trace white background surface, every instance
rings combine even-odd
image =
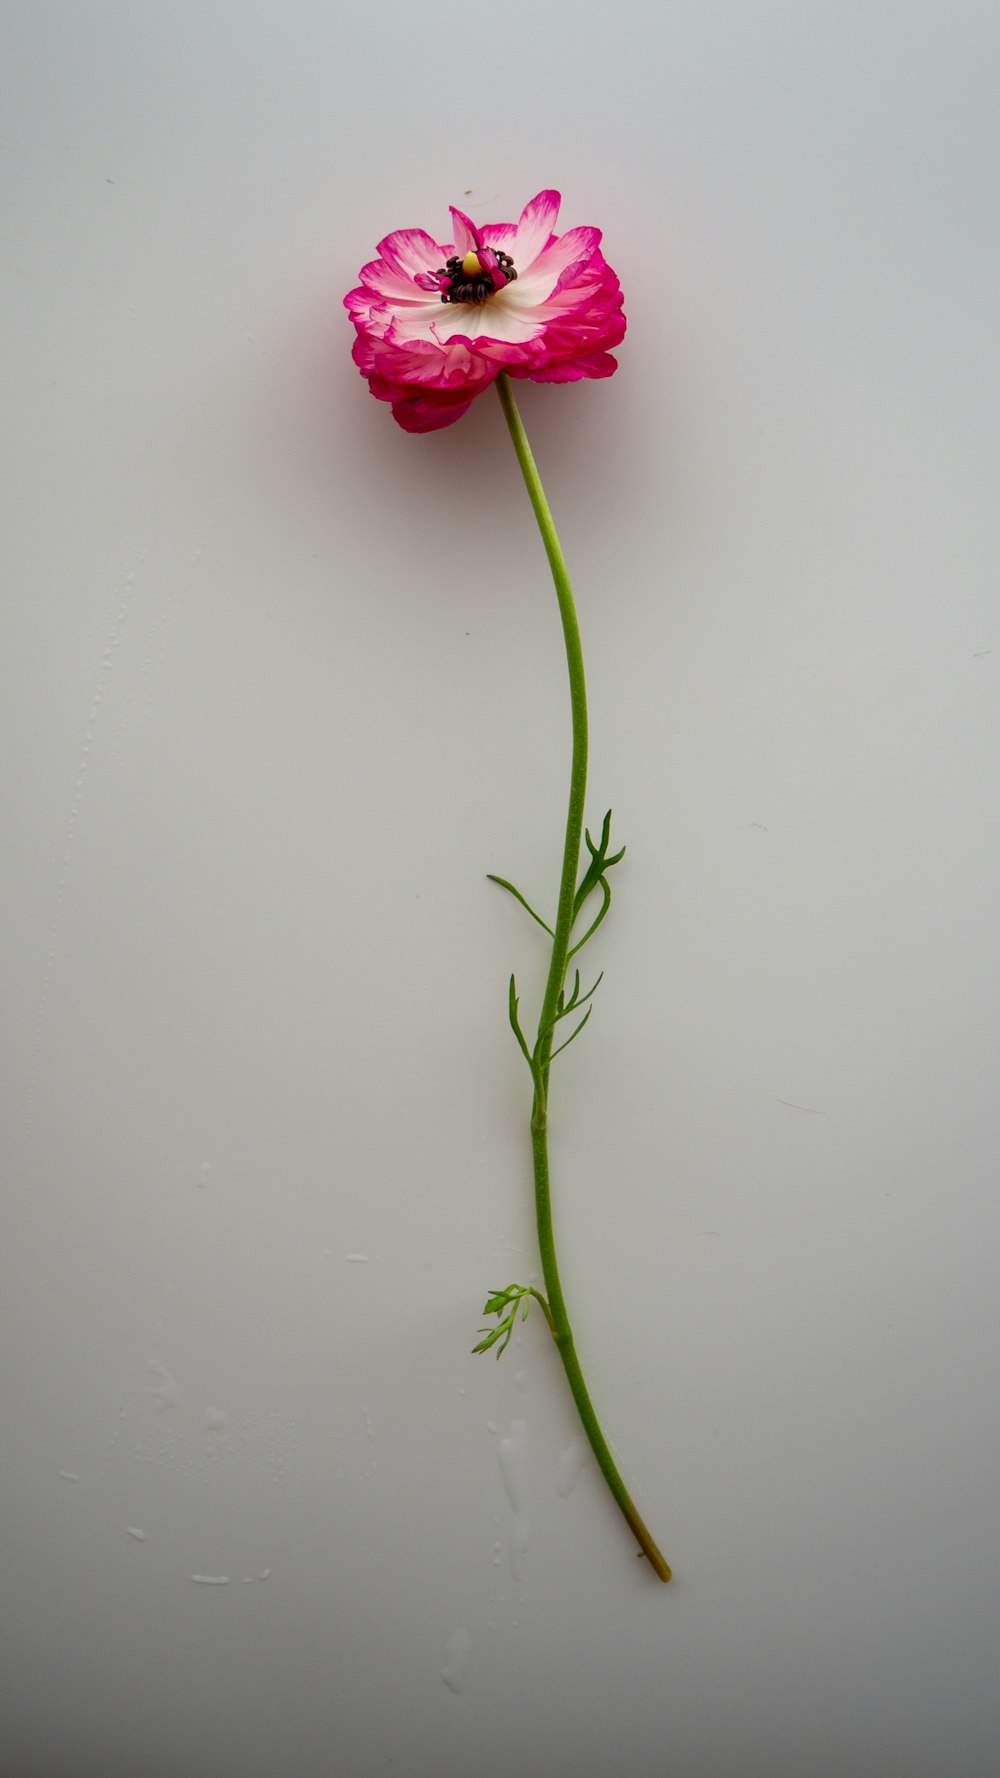
[[[503,1778],[512,1771],[594,1778],[992,1778],[998,1767],[997,1059],[998,254],[1000,18],[993,3],[542,5],[130,4],[8,0],[3,16],[3,786],[4,1512],[2,1773],[18,1777]],[[555,604],[495,398],[439,436],[405,437],[355,373],[341,297],[389,228],[447,229],[447,203],[506,217],[545,184],[564,191],[563,225],[597,223],[626,292],[629,333],[610,383],[523,390],[522,407],[574,574],[592,684],[592,824],[611,803],[628,853],[595,955],[607,976],[589,1030],[558,1067],[553,1156],[564,1276],[586,1370],[627,1477],[677,1571],[670,1589],[652,1583],[589,1461],[564,1499],[575,1418],[537,1321],[499,1363],[469,1356],[485,1291],[533,1268],[524,1072],[504,1020],[509,969],[529,1000],[542,978],[540,934],[484,875],[505,873],[548,906],[557,875],[569,737]],[[515,1580],[499,1446],[522,1443],[527,1549]]]

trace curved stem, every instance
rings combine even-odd
[[[549,1305],[544,1296],[534,1287],[529,1287],[528,1293],[539,1303],[553,1337],[555,1338],[557,1332]]]
[[[585,1433],[612,1494],[658,1579],[668,1582],[672,1572],[641,1518],[623,1482],[597,1418],[578,1360],[557,1264],[552,1214],[547,1137],[549,1076],[556,1011],[565,982],[573,926],[587,778],[588,732],[585,674],[578,622],[564,557],[506,372],[497,378],[498,393],[553,576],[565,643],[572,719],[572,753],[568,810],[558,904],[550,963],[539,1022],[533,1069],[534,1086],[531,1131],[538,1239],[552,1332]]]

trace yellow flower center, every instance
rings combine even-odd
[[[469,250],[463,257],[461,268],[463,276],[470,279],[477,279],[482,276],[483,269],[477,254],[474,250]]]

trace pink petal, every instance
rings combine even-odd
[[[509,223],[492,223],[483,225],[479,232],[483,242],[496,249],[504,251],[513,258],[516,241],[517,231],[516,225]]]
[[[438,282],[431,272],[403,273],[391,267],[387,261],[378,259],[362,267],[360,275],[361,284],[365,289],[390,302],[407,303],[423,303],[424,299],[420,293],[420,289],[438,289]],[[430,276],[433,282],[428,286],[421,281]]]
[[[591,265],[604,265],[597,245],[601,233],[595,229],[582,228],[569,231],[566,235],[553,240],[543,250],[531,268],[522,275],[518,265],[517,302],[543,305],[566,283],[592,279]]]
[[[487,246],[480,246],[477,250],[477,254],[482,270],[489,274],[494,290],[504,289],[507,284],[507,278],[499,269],[499,264],[497,256],[493,249]]]
[[[601,379],[612,375],[618,367],[616,359],[609,352],[598,352],[587,356],[578,356],[535,370],[529,368],[520,373],[514,369],[511,374],[515,376],[519,374],[532,381],[562,383],[585,379]]]
[[[478,249],[481,243],[482,235],[475,225],[465,214],[451,206],[450,212],[454,226],[454,243],[456,255],[463,257],[467,251]]]
[[[527,204],[522,212],[517,228],[516,241],[513,257],[519,276],[532,266],[551,238],[562,198],[556,190],[544,190]]]
[[[378,252],[393,270],[412,279],[418,272],[434,270],[443,260],[443,249],[422,229],[406,229],[394,231],[378,243]]]
[[[412,433],[424,433],[445,428],[454,424],[466,413],[473,397],[467,394],[463,398],[445,399],[432,395],[394,401],[392,408],[393,416],[402,429]]]

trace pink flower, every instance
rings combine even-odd
[[[558,237],[554,232],[561,194],[547,189],[527,203],[518,223],[476,225],[452,207],[454,241],[441,246],[421,229],[397,230],[378,243],[378,257],[361,269],[360,284],[344,300],[357,332],[352,355],[376,398],[391,402],[394,418],[408,432],[426,432],[453,424],[501,372],[539,382],[564,382],[610,376],[618,366],[609,349],[621,343],[626,327],[618,278],[600,253],[600,230],[579,226]]]

